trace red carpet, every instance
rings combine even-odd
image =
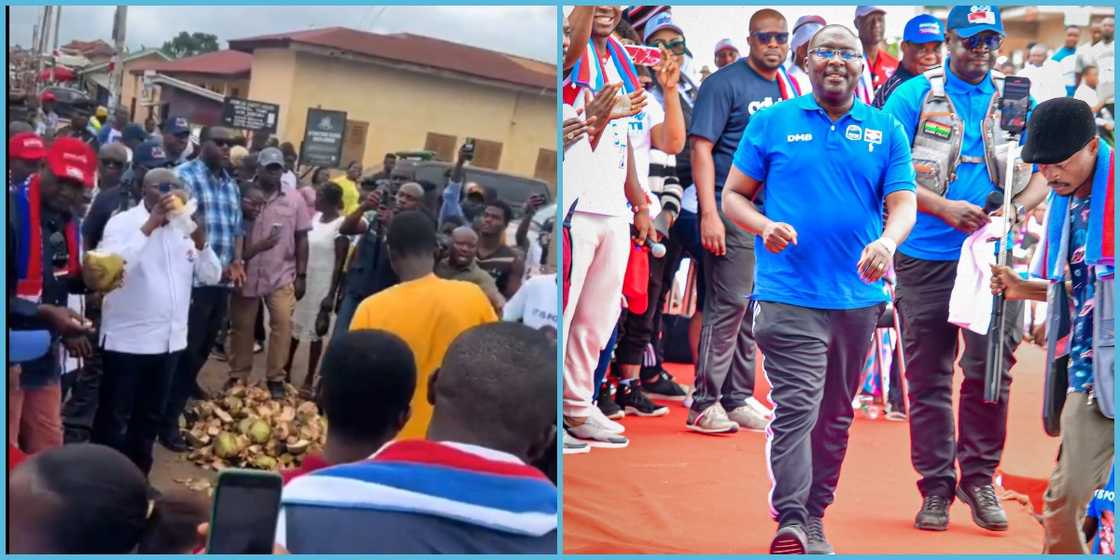
[[[767,503],[769,484],[764,458],[762,433],[744,432],[727,436],[707,436],[684,430],[687,411],[678,403],[671,403],[670,415],[659,418],[624,418],[631,444],[627,449],[593,449],[589,454],[564,456],[564,551],[570,553],[766,553],[776,524],[769,517]],[[998,554],[1039,553],[1043,531],[1027,505],[1013,500],[1004,501],[1011,529],[1004,533],[987,532],[972,523],[968,507],[956,501],[952,507],[949,531],[938,533],[915,530],[911,523],[921,500],[915,485],[917,475],[910,465],[908,426],[904,423],[867,419],[857,413],[835,503],[827,510],[826,534],[838,553]],[[1056,458],[1057,440],[1043,434],[1040,418],[1044,353],[1038,347],[1023,345],[1017,353],[1019,361],[1013,371],[1008,440],[1002,467],[1010,488],[1025,495],[1031,484],[1044,486]],[[691,383],[691,366],[671,365],[670,369],[681,383]],[[760,401],[766,395],[765,379],[758,374]]]

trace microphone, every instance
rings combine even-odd
[[[645,240],[646,245],[649,249],[652,256],[659,259],[664,257],[667,251],[665,245],[654,241],[650,237]]]
[[[983,208],[984,213],[991,214],[1000,210],[1003,205],[1003,197],[1004,195],[1002,190],[996,190],[989,193]]]

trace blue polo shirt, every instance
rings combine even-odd
[[[991,79],[986,78],[978,84],[969,84],[954,75],[946,59],[945,90],[964,123],[964,132],[961,155],[984,158],[984,150],[980,127],[995,89]],[[916,223],[906,241],[897,250],[910,257],[934,261],[957,261],[964,241],[968,235],[956,229],[938,217],[927,213],[919,212]],[[912,145],[921,112],[921,105],[930,89],[930,81],[923,75],[918,75],[897,87],[883,106],[883,110],[892,115],[899,121],[909,141],[907,145]],[[990,179],[985,163],[962,163],[958,165],[956,180],[949,183],[945,197],[951,200],[963,200],[980,207],[984,206],[988,194],[998,187]],[[1033,98],[1028,105],[1035,106]],[[1025,132],[1020,139],[1025,142]]]
[[[756,239],[756,278],[753,297],[757,300],[821,309],[857,309],[888,300],[881,280],[867,285],[859,276],[857,266],[864,247],[882,235],[884,198],[892,192],[916,190],[908,138],[891,116],[857,100],[850,111],[834,123],[810,93],[753,115],[732,162],[739,171],[763,183],[766,202],[765,213],[771,220],[790,224],[798,233],[798,242],[775,254],[766,249],[761,238]]]

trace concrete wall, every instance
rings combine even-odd
[[[503,143],[498,170],[530,176],[534,175],[539,149],[555,150],[555,104],[553,91],[536,94],[474,83],[460,79],[398,69],[286,49],[259,49],[254,54],[249,98],[280,104],[278,136],[298,146],[303,137],[307,109],[317,107],[348,112],[348,120],[365,122],[369,124],[363,159],[366,167],[377,168],[385,152],[423,149],[428,132],[455,136],[460,144],[467,136]]]

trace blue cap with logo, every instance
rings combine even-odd
[[[909,20],[904,28],[903,41],[915,44],[922,44],[934,42],[944,42],[944,37],[941,22],[933,16],[928,14],[921,14]]]
[[[169,161],[161,145],[156,140],[149,140],[141,144],[134,150],[133,157],[133,164],[147,169],[151,169],[168,166]]]
[[[971,6],[954,6],[949,13],[947,20],[947,29],[957,33],[960,37],[967,38],[984,31],[990,31],[1005,35],[998,6],[984,5],[973,5]]]
[[[650,38],[658,31],[665,29],[672,29],[683,36],[684,32],[679,26],[674,23],[670,12],[662,12],[650,18],[644,28],[643,42],[648,43]]]
[[[189,134],[191,132],[189,124],[186,118],[182,117],[175,117],[168,119],[164,126],[164,131],[173,135]]]

